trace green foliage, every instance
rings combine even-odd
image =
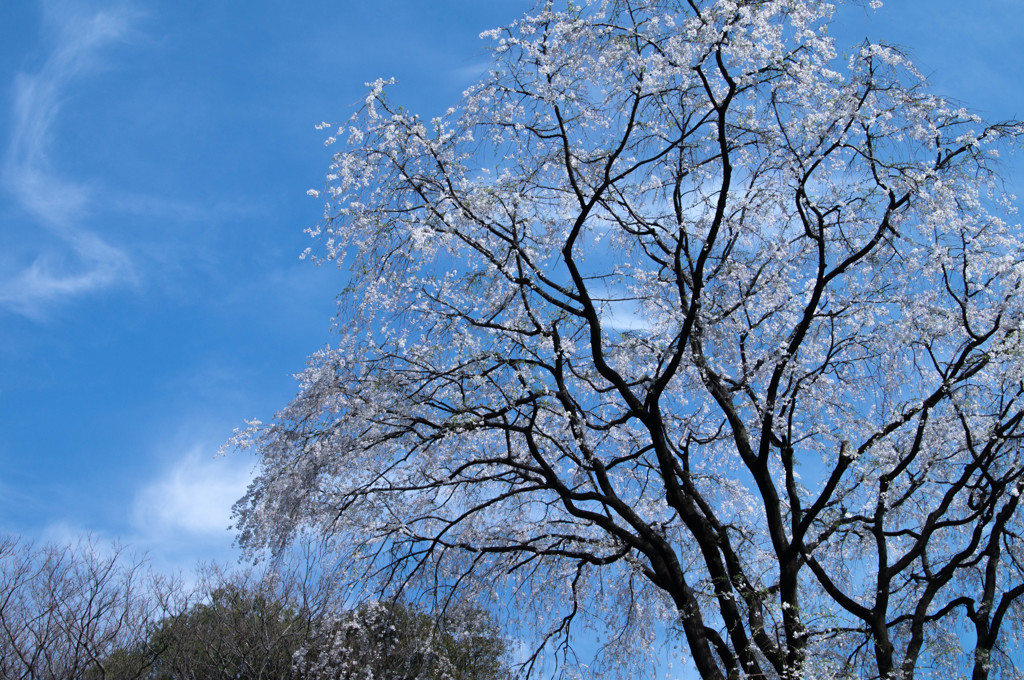
[[[511,676],[505,663],[506,644],[486,611],[467,607],[437,616],[412,604],[402,603],[365,605],[338,615],[318,614],[275,588],[245,580],[219,584],[204,600],[158,622],[146,638],[132,648],[115,650],[89,680],[306,680],[505,680]]]
[[[173,680],[188,678],[204,678],[210,680],[259,680],[265,678],[284,680],[294,677],[291,670],[291,657],[308,635],[311,622],[288,603],[271,597],[267,593],[250,591],[236,584],[227,584],[211,592],[208,602],[197,604],[181,614],[163,620],[152,634],[148,646],[162,651],[148,678],[152,680]]]

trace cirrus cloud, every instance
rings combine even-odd
[[[0,278],[0,306],[30,317],[44,317],[49,304],[135,278],[128,253],[85,226],[83,217],[88,213],[92,197],[88,183],[68,179],[55,168],[51,156],[54,134],[69,87],[77,80],[100,67],[103,49],[132,37],[136,15],[128,9],[103,10],[85,14],[66,3],[44,3],[43,24],[54,37],[53,46],[39,70],[17,73],[12,84],[11,135],[0,166],[0,184],[29,218],[29,224],[7,224],[5,229],[33,229],[49,232],[50,250],[36,253],[32,262],[13,275]]]

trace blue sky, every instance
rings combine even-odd
[[[322,206],[305,192],[320,186],[330,158],[315,123],[346,119],[365,91],[364,82],[395,76],[394,96],[412,110],[432,117],[452,105],[488,65],[479,31],[506,23],[530,7],[526,0],[395,0],[285,3],[190,0],[134,2],[8,0],[0,3],[0,530],[50,540],[91,532],[145,549],[159,565],[187,566],[194,558],[230,557],[229,506],[243,491],[252,461],[237,456],[213,459],[218,448],[246,418],[267,419],[295,393],[291,375],[302,368],[306,356],[330,341],[330,319],[343,274],[298,260],[309,239],[301,231],[317,222]],[[955,97],[991,119],[1024,117],[1024,7],[1016,0],[981,0],[972,7],[954,0],[890,0],[873,18],[856,6],[843,9],[835,32],[844,45],[869,37],[907,45],[940,93]]]

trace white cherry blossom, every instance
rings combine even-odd
[[[324,194],[329,200],[312,255],[320,261],[343,260],[350,279],[340,298],[337,344],[311,356],[295,401],[239,436],[262,460],[258,477],[236,508],[240,542],[252,550],[284,550],[297,533],[312,527],[336,546],[339,570],[366,594],[399,590],[488,601],[560,658],[579,624],[600,620],[610,641],[591,673],[637,671],[660,631],[673,628],[702,678],[1020,677],[1012,657],[1020,631],[1024,573],[1020,492],[1023,483],[1024,358],[1019,327],[1024,314],[1022,236],[993,168],[993,150],[1021,136],[1018,123],[989,124],[934,95],[900,50],[869,44],[839,55],[826,29],[833,7],[817,0],[597,0],[583,4],[550,2],[508,28],[492,31],[492,73],[441,119],[425,121],[390,102],[386,80],[373,83],[363,108],[330,138],[336,150]]]

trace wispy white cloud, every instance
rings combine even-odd
[[[40,545],[63,546],[70,546],[90,544],[102,553],[111,554],[115,545],[120,545],[120,540],[103,532],[99,532],[87,530],[67,521],[58,521],[45,525],[36,539]]]
[[[237,457],[213,457],[207,448],[196,446],[176,461],[138,491],[134,500],[133,521],[144,545],[177,540],[192,540],[201,541],[230,539],[231,508],[235,501],[243,495],[253,475],[249,462]]]
[[[611,302],[601,316],[601,324],[606,328],[620,332],[649,330],[652,324],[641,315],[637,305],[631,301]]]
[[[456,68],[451,71],[451,76],[458,81],[462,81],[475,82],[483,79],[490,73],[493,63],[489,60],[482,60]]]
[[[132,278],[133,274],[129,260],[123,251],[106,243],[94,233],[84,230],[71,230],[66,235],[65,241],[80,262],[76,269],[66,266],[66,258],[56,253],[39,255],[32,263],[13,276],[0,283],[0,304],[31,318],[40,318],[46,316],[46,305],[51,302],[107,286],[121,280]]]
[[[54,46],[40,69],[33,73],[18,73],[12,87],[12,123],[9,144],[0,167],[0,181],[37,228],[46,230],[57,237],[62,246],[61,252],[40,253],[31,264],[15,275],[0,280],[0,305],[29,316],[43,316],[48,304],[132,278],[133,270],[127,253],[84,226],[84,219],[90,208],[91,192],[87,184],[63,177],[55,167],[51,156],[54,128],[61,113],[68,87],[77,79],[99,67],[102,49],[131,37],[136,16],[128,9],[105,10],[84,14],[67,3],[44,4],[44,25],[53,34]]]
[[[239,553],[233,546],[234,534],[230,529],[232,506],[244,493],[253,476],[253,460],[239,455],[215,457],[216,445],[197,443],[152,469],[138,484],[123,506],[122,515],[110,526],[98,520],[89,509],[57,517],[27,535],[44,544],[69,545],[88,540],[109,545],[122,545],[147,559],[154,568],[166,574],[191,572],[199,562],[209,560],[234,561]]]

